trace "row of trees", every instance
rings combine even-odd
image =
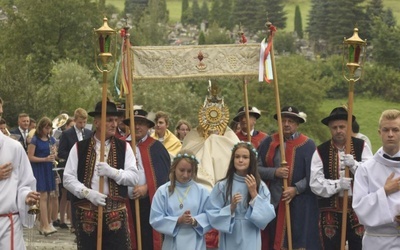
[[[33,0],[0,0],[0,5],[7,14],[7,20],[0,23],[0,95],[5,101],[5,112],[4,116],[10,125],[15,126],[18,113],[26,112],[36,119],[46,115],[52,118],[64,110],[70,114],[79,106],[91,111],[100,97],[100,74],[95,71],[93,59],[93,29],[101,26],[104,13],[109,17],[118,11],[104,1],[56,0],[37,1]],[[316,109],[325,97],[337,98],[346,97],[347,87],[341,75],[341,56],[328,56],[324,60],[312,61],[298,55],[281,53],[283,44],[293,45],[294,39],[289,33],[278,32],[275,41],[275,48],[279,50],[276,57],[282,104],[295,105],[308,114],[308,121],[303,130],[319,142],[327,138],[326,129],[321,127],[319,120],[323,115]],[[186,81],[181,83],[146,83],[134,84],[134,99],[136,104],[142,104],[149,111],[163,110],[171,113],[173,123],[182,118],[188,119],[192,124],[197,125],[197,112],[207,93],[208,81]],[[377,95],[386,99],[397,101],[397,84],[400,80],[398,69],[391,65],[376,62],[380,58],[387,63],[387,56],[393,56],[392,64],[396,62],[397,50],[393,49],[396,43],[396,26],[391,27],[379,19],[374,22],[373,30],[375,35],[373,39],[372,61],[365,66],[365,78],[356,89],[365,95],[372,96]],[[165,24],[168,16],[166,8],[162,1],[150,0],[145,6],[138,21],[132,22],[131,37],[133,45],[166,45],[168,28]],[[249,90],[249,99],[251,104],[263,110],[263,115],[257,126],[261,129],[270,132],[277,128],[272,116],[275,112],[275,102],[272,86],[250,79]],[[211,79],[219,84],[222,89],[222,93],[233,117],[238,107],[242,106],[242,79]],[[205,35],[205,44],[232,42],[216,21]],[[119,99],[113,86],[109,90],[114,99]],[[110,27],[117,27],[117,20],[110,20]],[[349,31],[349,27],[344,27],[338,32],[343,34]],[[13,10],[13,5],[17,6],[18,11]],[[392,48],[388,53],[386,48]]]

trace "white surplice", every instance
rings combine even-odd
[[[381,147],[372,158],[361,165],[356,172],[354,184],[353,202],[352,205],[359,219],[360,223],[364,225],[366,231],[363,238],[363,250],[378,250],[400,249],[400,225],[394,221],[395,216],[400,214],[400,190],[387,196],[384,190],[384,186],[388,177],[391,173],[395,173],[394,179],[400,177],[400,162],[386,159],[382,156],[384,152]]]
[[[11,176],[6,179],[0,180],[0,249],[11,249],[11,221],[13,222],[14,236],[14,249],[16,250],[25,249],[25,246],[23,236],[23,226],[33,228],[34,220],[34,216],[28,214],[29,206],[25,204],[25,200],[29,192],[36,190],[36,180],[34,177],[30,163],[26,153],[20,142],[10,138],[0,133],[0,166],[11,161],[13,169]],[[15,214],[11,217],[5,216],[9,214]]]

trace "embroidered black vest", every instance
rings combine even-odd
[[[339,179],[338,169],[339,165],[338,158],[338,150],[332,145],[332,141],[330,140],[325,142],[317,147],[318,152],[321,158],[323,165],[324,175],[325,179]],[[328,198],[319,198],[319,209],[327,211],[335,211],[339,212],[342,208],[342,197],[338,197],[340,196],[336,194]],[[351,147],[350,154],[352,154],[359,163],[362,158],[362,154],[364,146],[364,140],[352,137]],[[349,201],[348,205],[349,211],[352,207],[351,203],[352,201],[350,195],[348,201]],[[353,174],[350,171],[350,178],[354,178]]]
[[[91,188],[91,181],[93,176],[95,165],[96,158],[95,147],[95,141],[93,137],[90,139],[77,142],[78,162],[78,167],[77,172],[78,180],[83,183],[86,187]],[[107,163],[112,167],[119,169],[124,169],[126,146],[126,142],[112,137],[110,143],[110,148],[108,156]],[[119,185],[112,179],[108,177],[109,194],[108,196],[112,198],[114,197],[125,198],[127,197],[127,186]]]

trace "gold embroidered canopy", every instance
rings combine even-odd
[[[222,45],[207,45],[185,46],[131,46],[131,60],[133,81],[138,80],[159,80],[163,81],[168,80],[181,80],[187,78],[206,78],[223,77],[246,76],[257,76],[259,64],[260,44],[226,44]]]

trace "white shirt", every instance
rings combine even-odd
[[[83,183],[78,180],[77,172],[78,164],[78,155],[76,143],[72,148],[69,154],[64,173],[64,178],[63,183],[65,188],[71,192],[72,194],[81,199],[84,197],[81,191],[86,188]],[[117,182],[118,185],[133,186],[137,184],[139,179],[138,170],[136,164],[136,159],[130,146],[127,143],[126,147],[124,169],[119,169],[119,176],[122,176]],[[99,191],[99,177],[95,168],[91,182],[91,189]],[[109,194],[108,179],[107,177],[104,177],[104,188],[103,193],[107,195]],[[95,136],[96,147],[100,147],[100,142]],[[96,165],[99,161],[99,154],[100,153],[96,152]],[[108,150],[105,150],[106,155],[108,156],[109,148],[108,146]],[[107,160],[105,157],[105,163]]]
[[[337,193],[341,191],[339,185],[339,179],[334,180],[330,179],[325,179],[322,158],[321,160],[320,156],[317,149],[313,155],[311,164],[310,183],[310,187],[313,193],[319,196],[327,198],[332,196]],[[364,162],[369,159],[373,157],[371,150],[365,142],[361,157],[362,158],[361,162]],[[340,171],[339,167],[336,171]],[[338,155],[339,158],[339,154]]]

